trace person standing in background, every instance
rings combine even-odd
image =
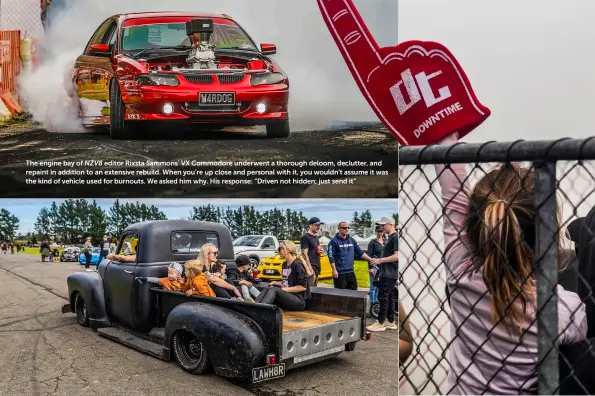
[[[42,262],[45,262],[46,260],[50,255],[50,246],[47,240],[44,240],[40,245],[40,251],[42,258]]]
[[[89,268],[90,264],[92,255],[93,246],[91,242],[91,238],[90,236],[86,238],[86,239],[83,250],[84,250],[84,254],[86,259],[85,266],[85,270],[88,271],[93,271]]]
[[[314,217],[309,220],[309,230],[301,239],[300,243],[301,251],[301,255],[308,271],[309,283],[310,286],[317,286],[319,274],[321,270],[320,259],[320,255],[322,251],[317,235],[321,227],[324,223],[317,217]]]
[[[347,289],[358,290],[357,279],[355,273],[354,262],[356,254],[363,259],[368,261],[372,260],[359,246],[355,240],[349,234],[350,225],[346,222],[341,222],[338,226],[338,232],[329,243],[328,248],[328,255],[332,270],[334,287],[337,289]]]
[[[111,254],[115,254],[117,249],[117,245],[118,241],[117,238],[114,237],[112,240],[112,241],[109,246],[109,253]]]
[[[48,13],[51,6],[53,0],[40,0],[40,8],[41,12],[40,16],[44,31],[45,30],[47,30],[49,26],[48,21]]]
[[[128,256],[133,254],[132,249],[131,242],[128,240],[126,240],[123,245],[123,254],[124,256]]]
[[[103,259],[107,257],[107,256],[110,252],[110,243],[107,235],[103,235],[103,240],[100,245],[100,255],[98,261],[98,265],[100,264]]]
[[[383,227],[379,225],[375,226],[376,238],[370,241],[368,245],[367,254],[372,258],[380,258],[383,256],[385,243]],[[378,302],[377,300],[378,294],[378,289],[373,283],[378,270],[378,268],[371,265],[371,262],[369,265],[369,278],[370,282],[369,291],[369,296],[370,304],[374,304]]]
[[[398,329],[395,322],[396,316],[396,303],[398,299],[396,294],[397,282],[399,277],[398,264],[398,234],[395,226],[396,220],[391,217],[383,217],[376,225],[382,226],[384,233],[388,235],[382,258],[376,258],[371,261],[372,266],[380,266],[379,271],[380,271],[378,283],[377,285],[379,289],[378,298],[380,306],[379,309],[378,320],[373,324],[367,327],[367,331],[384,331],[387,329]]]

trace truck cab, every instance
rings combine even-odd
[[[203,374],[211,368],[220,376],[254,382],[282,377],[288,369],[336,356],[346,350],[351,352],[358,341],[370,338],[365,329],[366,292],[316,288],[312,288],[312,298],[303,312],[285,312],[276,306],[214,297],[188,296],[184,293],[164,290],[151,284],[134,281],[136,277],[166,277],[168,265],[173,261],[183,263],[198,256],[201,247],[206,243],[214,243],[218,248],[218,258],[230,267],[235,266],[232,239],[229,230],[222,224],[187,220],[162,220],[138,223],[126,228],[121,236],[117,252],[123,251],[126,242],[136,241],[135,249],[129,260],[102,260],[95,272],[79,272],[71,274],[67,279],[70,303],[63,307],[63,313],[75,313],[79,324],[97,331],[100,335],[164,360],[175,359],[185,371],[195,374]],[[254,285],[260,289],[268,286],[262,283]]]

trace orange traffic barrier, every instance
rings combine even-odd
[[[20,31],[0,31],[0,98],[13,116],[24,113],[19,101],[18,78],[21,69],[20,48]]]

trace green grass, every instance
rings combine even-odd
[[[368,268],[368,262],[366,261],[357,260],[354,262],[354,266],[358,287],[369,288],[370,286]],[[319,283],[327,284],[332,285],[334,280],[332,279],[323,279],[319,280]]]
[[[21,249],[21,253],[32,254],[37,255],[41,255],[39,248],[34,248],[24,247],[22,251]],[[59,248],[59,251],[61,254],[64,249],[63,248]]]

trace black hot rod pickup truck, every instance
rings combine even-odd
[[[161,220],[133,224],[125,229],[119,243],[118,253],[131,241],[136,242],[136,262],[124,262],[103,260],[94,272],[77,272],[67,278],[70,304],[64,306],[62,311],[75,313],[79,324],[96,330],[100,335],[164,360],[175,359],[185,371],[195,374],[202,374],[212,368],[217,375],[242,381],[258,382],[283,377],[286,370],[337,356],[344,351],[352,351],[358,341],[371,338],[365,329],[366,305],[366,292],[312,287],[312,297],[304,311],[295,312],[283,311],[274,305],[253,303],[214,297],[190,296],[180,292],[167,291],[148,283],[135,282],[135,277],[166,277],[168,264],[173,261],[182,262],[196,258],[202,245],[209,242],[214,243],[219,249],[218,258],[231,267],[235,266],[231,233],[225,226],[216,223],[184,220]],[[255,287],[262,289],[267,284],[259,283]]]

